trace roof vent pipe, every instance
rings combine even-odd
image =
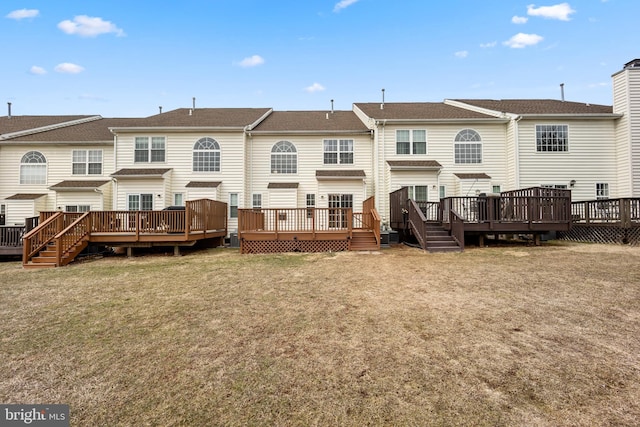
[[[383,88],[381,89],[382,95],[382,102],[380,106],[381,111],[383,108],[384,110],[385,98],[385,89]]]
[[[561,101],[563,102],[565,101],[564,90],[564,83],[562,83],[560,84],[561,94]]]
[[[192,99],[192,108],[195,112],[196,106],[196,99],[194,96]]]
[[[159,114],[162,114],[162,106],[159,106]]]
[[[333,115],[334,111],[334,101],[335,100],[331,99],[331,112]]]
[[[7,102],[8,108],[8,116],[6,117],[11,118],[11,104],[12,106],[11,102]]]

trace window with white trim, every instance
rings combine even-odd
[[[442,185],[440,185],[439,188],[439,198],[441,199],[446,197],[446,186]]]
[[[174,193],[173,198],[173,205],[176,206],[184,206],[184,193]]]
[[[20,184],[46,184],[47,170],[47,161],[43,154],[37,151],[31,151],[22,156],[20,168]]]
[[[454,158],[456,164],[477,164],[482,163],[482,148],[481,137],[475,130],[469,129],[462,129],[456,136],[454,140]]]
[[[220,147],[217,141],[209,137],[205,137],[196,142],[193,149],[193,172],[219,172],[221,159],[220,151]]]
[[[568,152],[568,125],[536,125],[536,152]]]
[[[127,198],[127,209],[131,211],[144,210],[153,210],[153,194],[144,193],[140,194],[129,194]]]
[[[230,193],[229,196],[229,217],[232,218],[238,218],[238,205],[239,197],[238,193]]]
[[[501,186],[499,185],[493,185],[492,188],[492,192],[497,194],[500,193],[501,193]]]
[[[418,202],[426,202],[428,199],[428,186],[424,185],[408,185],[408,197]]]
[[[316,205],[316,201],[315,194],[311,193],[305,195],[306,196],[307,218],[311,218],[313,217],[314,209]]]
[[[278,141],[273,147],[271,151],[271,173],[278,174],[293,174],[297,173],[297,151],[295,145],[288,141]]]
[[[400,129],[396,131],[396,154],[426,154],[427,152],[426,130],[422,129],[412,130]]]
[[[328,139],[323,141],[324,153],[324,164],[353,164],[354,160],[354,141],[351,139]]]
[[[65,208],[65,212],[86,212],[90,211],[90,205],[66,205]]]
[[[135,144],[134,163],[165,162],[165,150],[166,148],[165,137],[135,137]]]
[[[254,209],[258,209],[262,208],[262,194],[260,193],[254,193],[252,196],[252,206]]]
[[[600,200],[603,199],[608,199],[609,197],[609,184],[607,183],[597,183],[595,184],[596,194],[596,199]]]
[[[102,175],[103,155],[103,150],[72,150],[72,175]]]

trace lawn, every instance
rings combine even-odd
[[[283,426],[388,425],[561,426],[636,425],[640,416],[640,248],[551,242],[540,247],[515,245],[469,249],[460,254],[432,254],[402,246],[371,253],[243,255],[232,249],[205,250],[180,257],[166,256],[117,257],[91,260],[52,270],[23,270],[18,262],[0,263],[0,403],[69,403],[73,426],[192,425],[278,425]]]

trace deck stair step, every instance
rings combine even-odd
[[[354,230],[350,244],[349,249],[353,251],[364,251],[379,250],[379,246],[376,241],[373,231],[365,230]]]
[[[453,237],[439,224],[430,224],[432,223],[426,225],[426,250],[429,252],[462,252],[462,250]]]

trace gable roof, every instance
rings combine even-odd
[[[48,130],[80,123],[91,120],[95,120],[101,117],[94,115],[74,115],[72,116],[8,116],[0,117],[0,140],[11,138],[18,136],[29,134],[42,132]]]
[[[6,140],[7,143],[18,142],[30,142],[53,143],[67,142],[67,143],[90,142],[104,142],[113,143],[114,135],[110,132],[109,127],[114,126],[125,126],[136,122],[140,119],[130,118],[101,118],[92,121],[73,124],[67,126],[55,128],[25,135],[19,135]]]
[[[353,111],[274,111],[262,122],[251,131],[257,133],[287,133],[285,132],[300,133],[369,133],[369,129],[365,125],[356,115]]]
[[[241,130],[247,126],[254,126],[273,110],[269,108],[199,108],[195,109],[183,108],[178,109],[139,119],[134,123],[124,126],[110,126],[115,131],[137,130],[153,128],[170,129],[197,128],[208,128]]]
[[[353,104],[369,117],[378,120],[403,120],[407,121],[412,120],[418,121],[431,120],[450,120],[477,119],[496,120],[494,116],[470,110],[449,105],[442,102],[418,102],[414,103],[384,103],[384,108],[381,108],[381,103],[359,103]]]
[[[454,101],[489,110],[499,113],[510,113],[520,115],[553,115],[557,114],[561,115],[606,114],[613,114],[613,107],[604,105],[574,102],[549,99],[509,99],[503,100],[481,99],[457,99],[452,101]]]

